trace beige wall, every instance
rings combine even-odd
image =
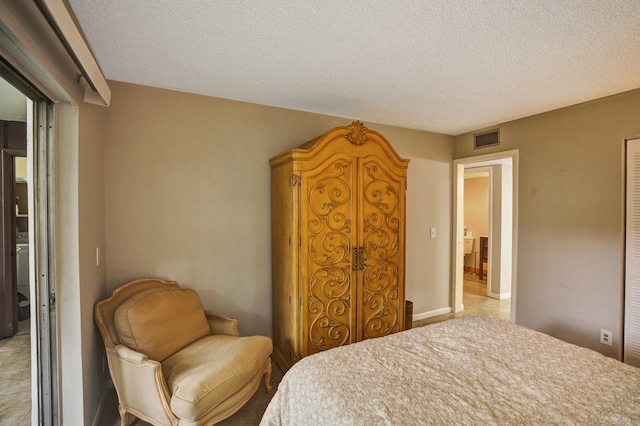
[[[81,304],[80,317],[82,328],[82,345],[84,398],[86,410],[84,414],[84,425],[93,422],[97,406],[105,390],[105,384],[109,377],[103,361],[104,347],[93,319],[93,304],[106,296],[106,271],[104,259],[105,242],[105,218],[104,139],[107,108],[82,103],[79,115],[78,178],[79,240],[79,276]],[[97,263],[96,248],[99,248],[100,264]]]
[[[640,89],[500,125],[501,146],[473,151],[471,134],[455,137],[455,157],[460,158],[513,149],[519,149],[517,264],[516,289],[516,322],[618,358],[621,352],[623,233],[623,139],[640,135]],[[599,343],[600,328],[614,331],[613,348]]]
[[[111,82],[112,103],[107,113],[105,157],[106,161],[106,195],[107,279],[110,290],[129,280],[144,276],[161,276],[175,280],[198,291],[206,308],[223,311],[239,319],[241,333],[271,335],[272,310],[271,305],[270,169],[269,158],[315,137],[336,126],[350,124],[351,120],[115,82]],[[414,301],[414,312],[449,305],[451,192],[451,163],[453,156],[453,137],[366,123],[369,128],[381,132],[401,155],[411,159],[408,172],[409,188],[407,199],[407,297]],[[438,239],[429,239],[429,227],[440,229]]]

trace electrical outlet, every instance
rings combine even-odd
[[[612,346],[612,341],[613,335],[612,337],[612,332],[607,330],[601,329],[600,332],[600,343],[610,346]]]

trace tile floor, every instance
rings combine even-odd
[[[0,340],[0,410],[0,425],[30,425],[30,393],[29,370],[30,366],[29,335]],[[465,308],[464,312],[445,314],[413,322],[413,327],[418,327],[452,318],[475,315],[484,316],[493,316],[506,320],[510,319],[510,299],[498,300],[486,297],[486,281],[479,280],[477,276],[465,272],[464,281],[464,292],[463,301]],[[217,425],[223,426],[242,426],[258,424],[266,408],[282,377],[282,373],[274,363],[271,383],[274,390],[268,395],[262,385],[248,403],[233,416]],[[102,415],[96,426],[115,426],[121,424],[117,408],[117,397],[114,389],[109,389],[104,404]],[[136,425],[144,426],[148,424],[139,420]]]
[[[28,332],[28,321],[21,321],[19,325],[19,331],[16,336],[0,340],[0,425],[27,426],[31,424],[31,393],[30,336]]]

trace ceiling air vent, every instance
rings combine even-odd
[[[487,132],[479,133],[474,135],[474,149],[483,148],[492,146],[496,146],[500,144],[499,139],[499,130],[498,129]]]

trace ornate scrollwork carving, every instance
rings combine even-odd
[[[363,328],[366,338],[383,336],[397,330],[399,313],[398,309],[399,287],[398,277],[399,273],[399,266],[400,224],[398,208],[400,200],[398,192],[398,182],[396,182],[373,162],[365,164],[365,179],[363,195],[364,203],[364,222],[362,228],[364,232],[365,269],[363,279]]]
[[[350,314],[352,285],[350,271],[351,262],[352,204],[352,193],[351,186],[352,164],[340,159],[327,169],[331,174],[323,172],[318,180],[313,183],[309,191],[308,209],[310,213],[307,224],[309,237],[308,242],[309,291],[308,310],[310,315],[309,338],[315,352],[339,346],[348,342],[351,336]]]
[[[347,139],[354,145],[359,146],[365,144],[368,140],[367,134],[368,130],[361,121],[354,121],[348,128],[352,131],[347,135]]]
[[[332,267],[317,269],[310,278],[310,284],[311,296],[309,302],[309,312],[313,319],[310,325],[310,340],[313,346],[320,350],[324,350],[343,345],[347,342],[350,336],[350,328],[348,324],[339,320],[349,309],[351,305],[350,284],[350,276],[343,269]]]

